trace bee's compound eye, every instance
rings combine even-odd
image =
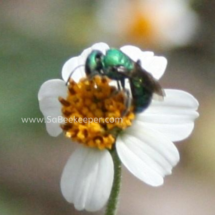
[[[95,57],[96,61],[99,62],[101,61],[101,58],[103,54],[101,53],[97,53]]]

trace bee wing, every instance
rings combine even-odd
[[[135,64],[135,68],[132,72],[132,76],[138,77],[142,79],[142,83],[145,88],[150,91],[153,92],[153,98],[155,98],[157,100],[163,100],[163,98],[165,95],[164,91],[157,80],[155,80],[153,76],[142,68],[138,63]]]

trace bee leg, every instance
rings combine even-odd
[[[128,89],[124,89],[124,91],[126,95],[125,101],[124,104],[126,108],[123,112],[122,115],[123,116],[125,116],[128,112],[131,106],[131,97],[130,93]]]
[[[121,85],[123,89],[124,93],[125,91],[126,97],[124,104],[126,108],[123,112],[122,116],[125,116],[128,112],[129,108],[130,110],[131,104],[131,95],[129,90],[125,88],[125,79],[122,79],[121,81]]]
[[[121,91],[121,87],[119,81],[116,81],[117,85],[117,86],[113,92],[112,91],[111,96],[115,96],[116,95]]]
[[[120,82],[123,90],[125,90],[125,79],[121,79]]]
[[[117,87],[120,92],[121,90],[121,88],[120,83],[121,82],[117,81]]]

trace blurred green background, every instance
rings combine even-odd
[[[43,1],[11,0],[6,1],[0,0],[0,7],[0,120],[0,215],[54,215],[89,214],[85,212],[77,212],[72,205],[68,204],[62,197],[59,184],[62,170],[67,160],[76,146],[61,135],[54,139],[47,134],[44,124],[22,124],[21,117],[42,117],[38,107],[37,95],[39,88],[43,82],[49,79],[60,78],[61,68],[65,61],[72,56],[78,55],[86,48],[97,42],[108,42],[110,46],[120,47],[125,44],[138,44],[141,49],[155,50],[156,54],[161,54],[168,58],[168,68],[160,83],[165,88],[172,88],[185,90],[194,95],[200,102],[200,117],[196,122],[194,133],[186,140],[177,144],[181,154],[181,163],[173,170],[173,175],[166,178],[164,186],[157,188],[150,187],[140,182],[126,171],[123,172],[123,182],[120,200],[119,215],[164,215],[168,214],[181,215],[215,215],[215,143],[214,139],[215,131],[215,28],[215,1],[193,1],[189,3],[189,9],[198,19],[198,27],[194,29],[192,38],[185,44],[179,46],[174,44],[169,47],[163,46],[163,41],[147,43],[145,39],[145,27],[138,24],[141,18],[136,17],[138,31],[133,35],[125,31],[115,32],[101,22],[101,13],[106,21],[114,24],[111,20],[115,17],[117,23],[124,25],[131,17],[135,18],[136,12],[126,14],[121,8],[123,1],[109,5],[104,0],[98,1],[83,0],[79,1],[69,0],[62,1],[50,0]],[[109,7],[114,7],[118,14],[112,14],[114,10],[102,11]],[[182,21],[175,24],[178,28],[186,24]],[[141,3],[136,0],[131,3],[137,5]],[[149,19],[146,26],[151,25]],[[155,35],[151,32],[150,39]],[[103,214],[101,211],[93,214]],[[122,27],[118,25],[117,30]]]

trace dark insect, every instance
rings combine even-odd
[[[137,114],[143,111],[148,107],[152,100],[153,94],[159,95],[159,99],[164,97],[164,92],[161,87],[159,83],[153,77],[153,76],[142,68],[139,59],[136,63],[125,54],[121,51],[117,49],[108,49],[105,55],[101,52],[97,50],[92,51],[87,58],[85,65],[85,70],[88,77],[92,77],[96,75],[102,75],[106,76],[111,79],[117,81],[118,87],[120,89],[122,88],[126,93],[129,100],[130,95],[129,94],[129,90],[125,88],[125,82],[127,78],[129,81],[133,104],[134,106],[134,110]]]

